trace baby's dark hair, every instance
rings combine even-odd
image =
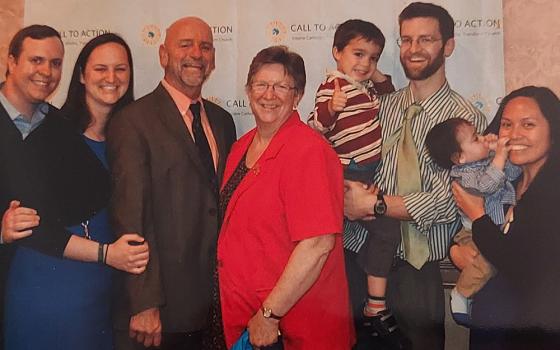
[[[430,155],[437,165],[445,169],[450,169],[454,164],[452,160],[453,155],[461,152],[460,146],[456,139],[458,128],[463,125],[471,125],[470,121],[460,118],[451,118],[434,126],[428,133],[425,140],[426,146]]]
[[[349,43],[352,39],[359,38],[363,38],[367,41],[375,44],[380,47],[382,52],[385,44],[385,37],[379,28],[373,23],[357,19],[350,19],[339,25],[334,33],[333,45],[338,51],[342,51]]]

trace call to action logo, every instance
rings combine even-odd
[[[486,98],[479,92],[478,93],[474,93],[469,99],[471,103],[485,114],[487,114],[491,112],[493,106],[492,106],[490,101]]]
[[[281,21],[275,20],[268,24],[266,29],[267,35],[271,42],[275,44],[282,42],[286,36],[287,30],[285,26]]]
[[[161,32],[160,28],[156,25],[152,24],[150,24],[143,27],[142,32],[142,38],[143,42],[149,45],[157,45],[159,42],[161,38]]]

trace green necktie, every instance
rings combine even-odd
[[[397,173],[397,194],[401,196],[416,192],[420,192],[422,190],[419,164],[417,151],[412,134],[411,126],[413,118],[417,116],[421,111],[422,107],[416,104],[412,104],[406,110],[398,144]],[[429,250],[427,237],[421,233],[411,221],[401,221],[401,234],[404,251],[404,259],[417,269],[420,269],[425,263],[429,256]]]

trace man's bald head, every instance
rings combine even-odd
[[[197,17],[184,17],[172,23],[166,31],[165,43],[159,48],[160,62],[165,71],[165,80],[173,86],[191,98],[198,98],[203,84],[215,67],[215,62],[212,30],[205,21]]]

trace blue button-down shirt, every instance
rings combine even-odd
[[[49,110],[49,107],[47,103],[42,103],[38,104],[33,113],[30,121],[12,105],[0,90],[0,102],[17,128],[22,134],[22,139],[24,139],[35,129],[39,126],[44,119]]]
[[[515,189],[512,183],[520,176],[522,172],[521,168],[507,161],[503,170],[496,169],[491,163],[495,156],[495,152],[492,151],[489,157],[479,161],[453,166],[450,173],[451,177],[459,182],[461,186],[471,193],[484,197],[484,201],[485,213],[489,215],[492,220],[495,224],[500,226],[505,223],[504,206],[515,205],[516,201]],[[472,229],[472,223],[466,216],[462,214],[462,222],[464,227],[468,229]]]

